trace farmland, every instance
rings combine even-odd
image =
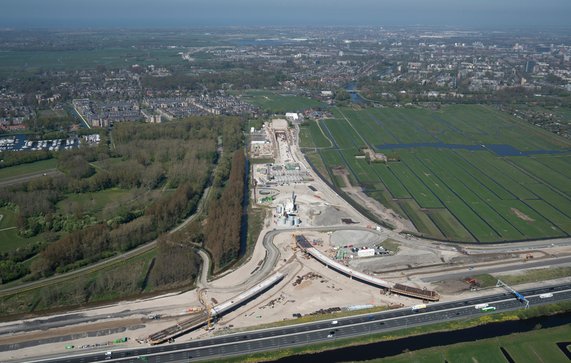
[[[275,92],[260,90],[250,90],[242,93],[242,99],[245,101],[260,107],[263,111],[271,113],[279,113],[283,114],[287,112],[296,112],[311,108],[324,107],[324,104],[318,101],[306,97],[293,95],[275,93]]]
[[[367,194],[411,220],[420,234],[437,239],[468,242],[494,242],[563,237],[571,235],[571,145],[569,141],[527,124],[506,114],[488,107],[463,105],[444,107],[438,110],[414,108],[391,108],[358,110],[343,108],[333,109],[334,119],[320,121],[319,125],[305,126],[302,146],[316,148],[310,152],[319,155],[327,169],[329,178],[340,188],[346,187],[335,174],[344,169],[352,183],[362,187]],[[373,162],[364,157],[363,147],[391,156],[389,163]],[[325,138],[331,139],[333,146],[328,147]]]
[[[133,64],[140,64],[144,65],[153,64],[162,64],[166,65],[181,64],[182,60],[176,50],[168,49],[153,49],[152,51],[139,49],[127,48],[104,48],[106,49],[55,51],[34,51],[32,52],[23,50],[13,51],[5,51],[0,53],[0,62],[3,66],[0,72],[0,76],[5,76],[15,72],[36,72],[43,69],[65,70],[70,69],[80,69],[88,67],[94,68],[98,65],[109,67],[114,67],[129,66]]]
[[[333,146],[330,141],[323,133],[320,126],[319,121],[309,121],[309,123],[302,125],[300,129],[300,146],[310,148],[325,148]]]

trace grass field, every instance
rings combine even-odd
[[[79,210],[83,214],[87,214],[94,215],[100,213],[104,208],[104,207],[113,203],[119,203],[125,205],[135,197],[131,195],[130,191],[117,188],[113,188],[96,192],[76,194],[71,194],[67,196],[67,198],[57,204],[57,209],[61,211],[64,209],[76,212],[74,208]]]
[[[569,342],[571,335],[571,325],[564,326],[523,333],[519,333],[492,339],[486,339],[474,342],[456,344],[442,347],[437,347],[404,353],[393,357],[368,361],[377,363],[407,363],[411,362],[426,363],[439,363],[443,362],[466,363],[482,362],[489,363],[510,363],[501,351],[502,347],[516,363],[547,363],[568,362],[569,360],[557,345],[558,342]]]
[[[319,155],[332,176],[332,169],[341,167],[370,195],[409,218],[421,234],[440,239],[471,242],[493,242],[562,237],[571,235],[571,142],[488,107],[467,105],[446,106],[437,111],[421,109],[333,109],[334,119],[321,121],[318,128],[309,124],[302,137],[302,146],[315,147],[319,144]],[[357,158],[364,146],[385,153],[397,154],[401,162],[369,163],[365,158]],[[333,146],[327,147],[323,139],[324,135],[332,141]],[[342,188],[340,178],[331,178]]]
[[[69,115],[63,110],[54,110],[48,109],[50,110],[38,110],[37,115],[38,113],[38,118],[63,118]]]
[[[327,148],[332,146],[331,142],[323,133],[318,121],[311,120],[304,124],[300,128],[300,147],[313,148]]]
[[[275,92],[260,90],[250,90],[242,93],[242,99],[262,108],[262,110],[273,113],[283,114],[287,112],[298,112],[310,108],[326,107],[326,105],[318,101],[306,97],[275,93]]]
[[[57,310],[66,307],[83,305],[88,302],[95,302],[138,296],[142,293],[153,291],[154,287],[142,284],[151,263],[157,253],[156,248],[141,254],[120,262],[88,272],[79,274],[62,283],[55,284],[28,290],[0,298],[0,311],[7,315],[26,313],[48,309]]]
[[[0,181],[4,181],[10,179],[16,178],[23,175],[33,173],[38,173],[50,169],[57,168],[57,159],[49,159],[47,160],[38,161],[31,163],[23,164],[0,169]]]
[[[0,253],[7,252],[31,243],[37,242],[40,238],[38,235],[34,238],[24,238],[19,235],[16,226],[16,220],[17,214],[15,211],[8,208],[0,208],[0,215],[2,216],[0,222]]]
[[[102,65],[110,68],[127,67],[136,64],[142,65],[157,64],[163,65],[182,64],[183,62],[176,49],[151,49],[153,50],[130,48],[102,48],[104,49],[82,50],[58,51],[35,50],[33,51],[6,51],[0,52],[0,76],[2,76],[17,72],[34,72],[41,69],[60,70],[68,70],[90,68],[94,68],[98,65]]]
[[[498,278],[509,285],[516,285],[535,282],[544,281],[566,277],[571,276],[571,267],[549,267],[551,268],[534,269],[525,271],[517,274],[511,275],[502,274],[495,276],[488,274],[477,275],[472,277],[479,281],[481,288],[495,286]]]

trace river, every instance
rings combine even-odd
[[[571,149],[557,150],[538,150],[522,151],[510,145],[504,144],[469,145],[467,144],[449,144],[441,142],[435,142],[431,143],[410,143],[388,144],[375,145],[375,149],[382,150],[409,149],[416,148],[429,148],[452,149],[458,149],[475,151],[482,150],[488,150],[493,152],[499,156],[526,156],[544,154],[561,154],[570,152]]]
[[[355,91],[357,86],[355,82],[350,82],[345,88],[345,90],[349,93],[351,102],[354,103],[363,105],[367,104],[367,101]]]

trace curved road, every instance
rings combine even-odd
[[[273,244],[273,240],[276,235],[281,233],[295,231],[293,230],[273,230],[264,235],[262,243],[266,251],[266,255],[261,266],[249,277],[241,283],[230,287],[213,287],[209,286],[207,279],[208,268],[204,268],[204,266],[210,266],[210,259],[207,253],[202,250],[199,250],[199,254],[203,260],[203,264],[197,285],[202,288],[206,288],[212,291],[218,291],[229,292],[242,291],[254,285],[259,282],[270,274],[276,265],[280,255],[278,248]]]

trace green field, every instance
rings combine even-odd
[[[480,362],[491,363],[509,363],[500,349],[503,348],[516,363],[545,363],[570,362],[556,343],[561,342],[570,342],[571,332],[571,324],[559,327],[523,333],[520,333],[472,342],[462,343],[441,347],[437,347],[404,353],[397,356],[369,361],[383,363],[407,363],[411,362],[426,363],[439,363],[443,362],[466,363]]]
[[[3,181],[16,178],[25,174],[38,173],[49,169],[53,169],[57,167],[57,159],[49,159],[47,160],[38,161],[31,163],[23,164],[6,168],[0,168],[0,181]]]
[[[183,62],[182,58],[177,54],[178,50],[174,49],[138,49],[130,48],[107,48],[88,50],[72,50],[50,51],[41,50],[27,51],[4,51],[0,52],[0,76],[4,76],[16,72],[34,72],[47,69],[54,70],[69,70],[89,68],[94,68],[98,65],[105,66],[111,68],[124,67],[128,67],[134,64],[144,65],[155,64],[165,65],[182,64]]]
[[[327,148],[332,146],[331,142],[323,133],[320,126],[319,121],[311,120],[301,125],[300,130],[300,147],[313,148]]]
[[[321,145],[318,153],[328,170],[328,176],[340,187],[345,186],[332,170],[340,167],[371,196],[409,218],[421,234],[438,239],[471,242],[493,242],[562,237],[571,235],[571,141],[527,124],[506,114],[484,106],[459,105],[444,107],[440,110],[390,108],[355,110],[347,108],[333,110],[334,119],[320,121],[321,128],[309,126],[302,138],[302,146],[315,147]],[[372,163],[361,156],[365,147],[384,153],[399,156],[400,162]],[[335,144],[328,148],[322,140],[323,134]]]
[[[32,238],[27,238],[21,237],[18,233],[16,221],[17,214],[15,211],[8,208],[0,208],[0,214],[2,219],[0,221],[0,253],[8,252],[25,245],[33,243],[39,240],[39,236]]]
[[[58,210],[64,213],[80,213],[84,214],[95,215],[103,211],[104,207],[114,203],[116,204],[127,205],[132,200],[136,199],[136,195],[129,192],[131,191],[116,188],[109,189],[95,192],[68,195],[66,199],[58,202],[57,207]]]
[[[79,306],[88,303],[132,297],[144,293],[154,291],[155,287],[144,283],[146,276],[157,253],[156,248],[142,254],[99,268],[95,268],[87,272],[79,274],[64,281],[56,284],[51,284],[22,292],[17,294],[7,295],[0,298],[0,311],[7,315],[12,314],[30,313],[36,311],[49,309],[56,310],[71,306]]]
[[[49,109],[47,110],[38,110],[37,114],[39,119],[40,118],[63,118],[67,116],[67,113],[63,110],[53,110]]]
[[[260,90],[250,90],[242,93],[242,99],[259,107],[264,111],[272,113],[283,114],[287,112],[297,112],[312,108],[324,108],[326,105],[316,100],[301,96],[275,93],[275,92]]]

